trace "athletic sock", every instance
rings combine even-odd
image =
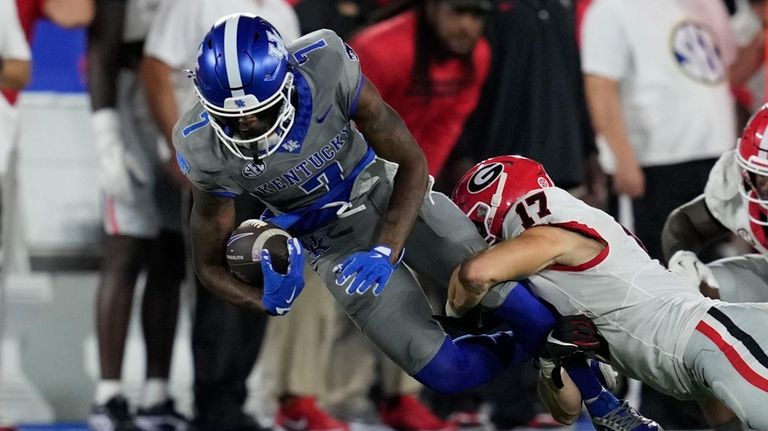
[[[169,399],[168,383],[168,379],[150,378],[145,382],[141,404],[142,408],[147,409],[158,405]]]
[[[548,334],[555,322],[552,312],[545,306],[522,284],[514,282],[507,282],[502,284],[495,286],[486,294],[481,303],[485,307],[492,309],[491,313],[506,323],[513,331],[517,340],[530,355],[534,356],[538,354]]]
[[[584,358],[579,355],[578,356],[567,358],[563,361],[563,367],[579,390],[588,410],[593,417],[598,417],[603,416],[611,411],[620,405],[620,401],[611,393],[605,390],[592,369]]]
[[[600,417],[604,416],[613,410],[620,406],[621,402],[611,393],[604,389],[601,389],[601,392],[595,397],[591,399],[585,399],[585,404],[589,412],[592,417]]]
[[[97,383],[95,392],[94,401],[96,405],[103,405],[116,396],[121,395],[122,393],[122,386],[120,380],[99,380]]]

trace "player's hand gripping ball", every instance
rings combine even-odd
[[[280,274],[286,274],[288,267],[288,255],[287,240],[291,237],[289,233],[279,227],[267,222],[256,219],[251,219],[243,222],[231,235],[227,243],[226,252],[226,258],[230,270],[237,278],[246,283],[263,288],[263,276],[261,260],[261,250],[268,250],[271,258],[273,269]]]
[[[304,260],[303,250],[298,240],[291,237],[289,233],[277,226],[261,220],[253,219],[244,221],[231,235],[226,248],[226,258],[230,271],[239,279],[245,283],[263,288],[262,305],[269,314],[280,315],[287,313],[304,286],[303,272]]]

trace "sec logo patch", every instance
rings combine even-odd
[[[249,161],[243,166],[242,171],[242,175],[247,178],[254,178],[259,176],[264,173],[265,169],[265,164],[261,162]]]

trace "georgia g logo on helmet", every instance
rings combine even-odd
[[[494,157],[478,163],[463,176],[456,186],[452,195],[452,199],[456,204],[476,226],[489,244],[495,243],[502,237],[503,225],[505,217],[517,200],[534,190],[553,186],[554,184],[547,174],[542,165],[535,161],[521,156],[511,155],[503,155]]]
[[[467,188],[470,193],[478,193],[486,189],[498,179],[503,170],[502,164],[498,163],[494,163],[479,169],[470,179],[467,185]]]

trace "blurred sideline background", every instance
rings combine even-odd
[[[0,418],[12,422],[22,418],[27,422],[82,421],[88,414],[98,370],[93,310],[102,235],[95,153],[91,137],[89,100],[85,88],[85,30],[63,30],[46,20],[37,25],[33,47],[33,77],[31,85],[22,93],[19,103],[21,126],[17,206],[13,210],[15,220],[11,245],[3,262],[9,268],[6,310],[0,310],[6,329],[0,362]],[[174,352],[172,371],[172,391],[182,412],[190,412],[192,378],[188,300],[183,302]],[[138,320],[133,320],[127,347],[124,373],[128,395],[137,396],[143,379],[144,351]],[[140,295],[143,283],[139,282],[135,295]]]

